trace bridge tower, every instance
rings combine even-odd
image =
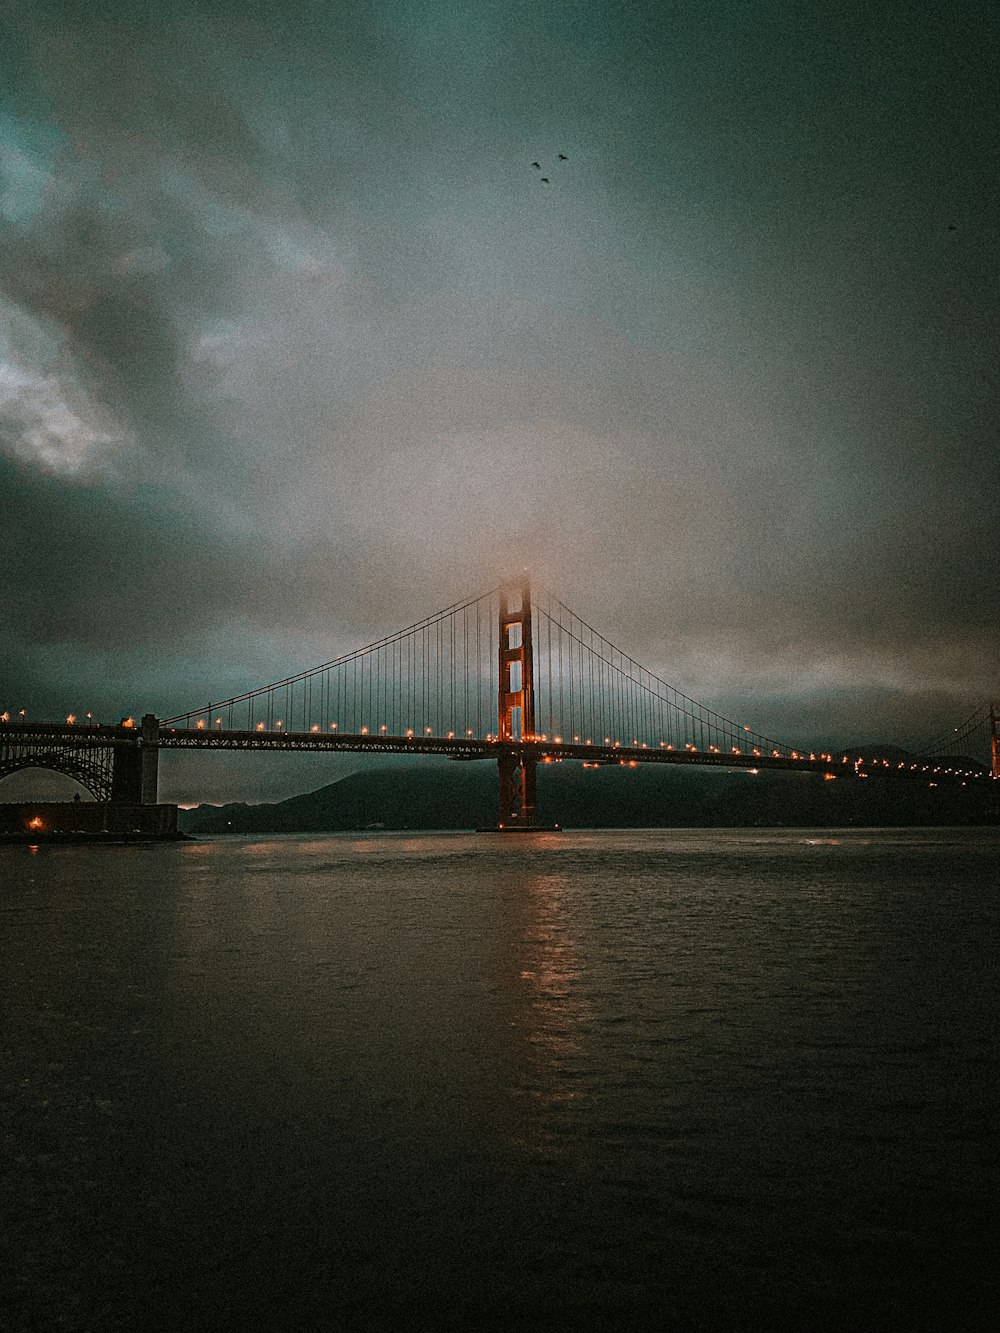
[[[535,691],[532,637],[532,606],[529,574],[525,573],[501,591],[499,615],[498,740],[512,747],[499,755],[499,807],[498,826],[503,829],[537,828],[536,789],[536,761],[517,746],[535,737]]]

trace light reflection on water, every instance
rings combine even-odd
[[[992,1297],[975,1264],[987,1258],[996,1102],[996,832],[980,830],[790,831],[573,833],[512,840],[451,834],[232,839],[159,847],[2,849],[4,1143],[12,1145],[9,1235],[16,1256],[0,1316],[12,1327],[383,1327],[617,1326],[669,1319],[672,1327],[919,1327],[925,1316],[973,1328]]]

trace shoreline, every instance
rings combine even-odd
[[[178,831],[166,834],[137,832],[131,833],[117,832],[53,831],[0,833],[0,845],[118,845],[138,843],[154,843],[188,841],[198,840],[189,834]]]

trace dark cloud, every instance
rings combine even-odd
[[[80,689],[106,706],[169,712],[325,658],[523,566],[666,678],[777,733],[889,730],[917,738],[996,688],[997,454],[996,195],[987,173],[997,132],[987,18],[979,6],[829,10],[781,5],[336,5],[99,5],[20,0],[9,11],[0,123],[6,233],[0,264],[0,424],[9,688],[37,710],[76,707]],[[568,153],[546,192],[529,165]]]

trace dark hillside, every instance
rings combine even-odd
[[[831,782],[811,774],[700,771],[663,766],[587,769],[567,763],[538,768],[539,809],[544,820],[570,827],[892,826],[983,823],[989,820],[988,794],[912,781],[846,776]],[[441,763],[360,771],[320,789],[274,804],[209,806],[181,812],[181,828],[192,833],[337,831],[379,826],[391,829],[468,829],[496,822],[497,776],[493,763]]]

